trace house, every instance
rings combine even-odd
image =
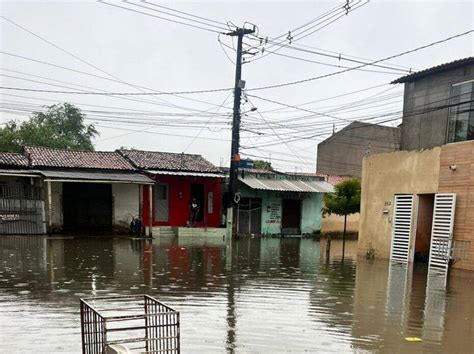
[[[27,146],[22,153],[14,155],[2,153],[4,166],[7,158],[16,161],[18,165],[16,171],[17,184],[27,185],[26,178],[30,178],[31,195],[25,194],[19,197],[23,200],[30,200],[19,204],[20,208],[24,209],[37,220],[41,220],[41,230],[23,230],[19,233],[49,233],[58,232],[88,234],[128,232],[130,222],[134,216],[140,215],[141,206],[140,199],[140,190],[154,183],[151,179],[141,174],[121,155],[116,152],[92,151],[80,151]],[[42,207],[33,208],[31,200],[37,201]],[[2,230],[6,233],[18,233],[11,230]],[[14,183],[10,182],[8,189],[12,190]],[[3,175],[3,179],[11,177]]]
[[[322,142],[318,143],[317,154],[317,173],[324,175],[361,177],[363,157],[370,154],[374,154],[395,151],[399,150],[400,144],[400,129],[396,127],[391,127],[363,122],[354,121]]]
[[[222,194],[225,182],[225,177],[217,167],[199,155],[179,153],[133,150],[118,150],[117,152],[135,167],[154,180],[153,190],[143,192],[144,207],[142,213],[144,223],[148,228],[151,224],[154,234],[161,235],[204,235],[225,235],[225,228],[220,228],[222,221]],[[191,229],[190,204],[194,198],[199,206],[196,223]]]
[[[43,193],[41,177],[37,171],[29,169],[29,161],[23,154],[17,153],[0,153],[0,234],[41,234],[46,233],[46,225]]]
[[[437,66],[405,76],[394,81],[405,85],[403,121],[401,127],[401,151],[371,155],[364,158],[363,165],[360,223],[358,250],[360,254],[370,253],[382,258],[388,258],[401,263],[420,261],[429,262],[429,270],[438,270],[447,275],[449,267],[474,270],[474,104],[472,98],[474,94],[474,58],[470,57]]]
[[[292,175],[273,171],[244,169],[239,177],[239,197],[237,209],[237,233],[243,235],[298,235],[319,233],[321,227],[322,205],[322,198],[324,193],[333,191],[332,186],[315,176]]]

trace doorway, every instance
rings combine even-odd
[[[261,198],[251,198],[243,197],[240,201],[238,205],[238,214],[237,233],[240,235],[260,235],[261,233],[262,204]]]
[[[77,183],[69,182],[63,184],[63,202],[64,232],[77,233],[85,232],[89,233],[96,232],[112,232],[112,188],[111,184],[91,183]]]
[[[204,210],[205,206],[204,193],[204,184],[191,184],[191,197],[190,204],[194,198],[195,199],[196,199],[197,204],[199,207],[199,211],[196,220],[196,222],[203,222],[204,220]]]
[[[414,251],[414,256],[413,261],[421,263],[428,263],[429,259],[431,239],[433,219],[434,201],[434,194],[420,194],[418,197],[418,209],[416,227]]]
[[[301,235],[300,221],[301,223],[301,199],[282,199],[282,235]]]

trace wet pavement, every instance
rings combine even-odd
[[[446,291],[429,287],[426,266],[420,265],[405,269],[391,267],[387,261],[371,261],[355,258],[356,241],[347,242],[344,265],[340,260],[341,242],[332,240],[331,260],[325,260],[324,244],[310,239],[245,239],[234,242],[231,253],[223,240],[192,238],[144,240],[130,239],[15,237],[0,236],[0,353],[25,353],[80,352],[79,298],[95,295],[148,293],[181,311],[181,344],[183,353],[252,352],[423,353],[474,353],[474,276],[472,272],[452,271]],[[420,337],[422,342],[407,342],[404,337]]]

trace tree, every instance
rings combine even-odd
[[[335,193],[328,193],[324,195],[324,213],[332,214],[333,213],[337,215],[344,216],[343,243],[342,259],[344,261],[346,228],[347,224],[347,215],[358,213],[360,210],[360,199],[361,189],[360,180],[357,178],[353,178],[342,181],[335,186]]]
[[[255,169],[259,169],[271,171],[272,170],[272,166],[271,163],[263,160],[253,160],[254,167]]]
[[[80,109],[68,103],[54,105],[47,107],[46,112],[34,112],[28,120],[22,123],[15,121],[10,121],[2,128],[0,128],[0,151],[9,152],[21,152],[23,146],[30,145],[57,148],[84,150],[94,150],[92,139],[99,135],[94,125],[84,123],[85,116]]]

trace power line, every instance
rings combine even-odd
[[[217,33],[225,34],[225,32],[216,30],[211,28],[207,28],[184,22],[160,16],[155,15],[145,12],[137,10],[132,9],[103,1],[104,0],[98,0],[99,3],[110,6],[122,9],[128,11],[148,16],[175,23],[202,30],[210,32]]]
[[[192,17],[204,20],[225,26],[227,26],[227,24],[219,21],[203,17],[192,14],[174,9],[172,8],[161,5],[155,4],[156,3],[151,3],[145,0],[142,0],[142,2],[146,3],[153,6],[163,8],[174,12],[179,13]]]
[[[55,67],[60,69],[77,73],[91,77],[97,78],[108,81],[119,83],[124,83],[120,80],[117,80],[102,76],[78,70],[56,64],[47,62],[24,56],[8,52],[0,51],[0,55],[1,54],[18,58],[25,60],[30,61],[49,66]],[[214,103],[207,102],[202,100],[189,97],[176,95],[171,95],[178,98],[200,103],[209,105],[217,107],[218,105]],[[165,106],[164,104],[160,104],[156,102],[151,101],[137,100],[135,101],[142,102],[157,105]],[[146,87],[132,84],[128,84],[138,88],[145,90],[153,90],[153,89]],[[191,111],[200,111],[191,108],[179,106],[173,104],[172,106],[177,107]],[[41,77],[41,78],[50,80],[57,81],[52,79]],[[32,76],[32,74],[22,73],[26,75]],[[128,98],[130,100],[132,99]]]
[[[195,137],[186,147],[183,151],[184,154],[192,145],[195,141],[200,135],[204,129],[205,127],[203,126],[198,132]],[[231,95],[233,93],[229,93],[229,94],[224,100],[221,105],[221,106],[216,109],[216,114],[220,109],[226,102]],[[212,117],[211,117],[207,123],[208,124],[210,124]]]
[[[350,71],[358,69],[363,67],[399,57],[405,55],[436,45],[440,44],[465,35],[471,34],[474,30],[470,30],[465,32],[448,37],[444,39],[440,40],[409,50],[393,55],[371,62],[347,69],[314,77],[283,83],[248,89],[245,91],[253,91],[269,89],[284,87],[308,82],[317,80],[333,76]]]
[[[275,52],[277,51],[268,51],[266,52],[272,53],[278,56],[284,57],[301,61],[311,63],[327,66],[339,68],[347,68],[345,69],[351,68],[346,66],[317,61],[300,57],[293,56]],[[373,70],[369,69],[358,69],[356,70],[367,72],[386,74],[395,75],[400,75],[400,73],[399,72],[389,71]]]
[[[225,31],[229,28],[220,26],[204,22],[198,20],[194,20],[180,15],[173,14],[169,12],[152,8],[134,3],[130,1],[124,0],[123,2],[128,4],[142,8],[156,12],[168,15],[174,17],[197,23],[206,26],[212,27],[218,29],[222,31]],[[144,3],[146,3],[150,5],[154,5],[155,4],[148,3],[144,1]]]
[[[33,92],[63,94],[93,95],[108,96],[145,96],[174,95],[193,94],[210,93],[228,91],[233,90],[230,88],[225,88],[202,90],[179,91],[169,92],[160,91],[150,92],[103,92],[81,91],[67,91],[51,90],[37,89],[17,87],[12,87],[0,86],[0,89],[7,90],[11,90]]]

